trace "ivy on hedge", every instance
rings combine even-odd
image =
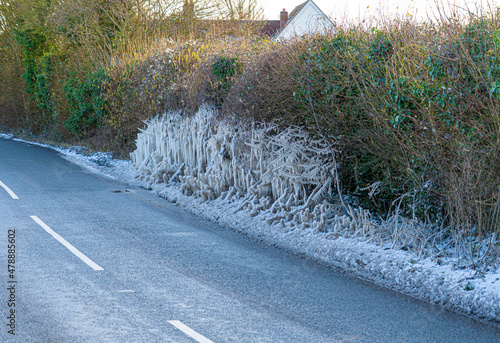
[[[73,71],[70,76],[64,83],[63,88],[66,97],[68,101],[68,105],[70,114],[68,119],[64,123],[65,128],[74,135],[81,138],[85,137],[90,131],[101,126],[106,113],[105,101],[103,95],[103,85],[110,80],[106,73],[105,69],[101,68],[96,71],[91,73],[82,79],[78,78]]]
[[[13,30],[18,44],[22,47],[23,59],[23,63],[25,67],[25,72],[21,75],[26,84],[26,92],[31,95],[31,100],[35,101],[42,113],[41,126],[47,126],[55,122],[58,115],[52,89],[52,78],[54,71],[54,60],[57,56],[56,47],[50,43],[49,37],[49,33],[39,28],[31,28],[25,29]]]

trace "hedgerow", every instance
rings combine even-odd
[[[144,43],[142,37],[125,29],[127,23],[141,22],[127,6],[127,18],[101,24],[97,12],[91,36],[78,36],[80,19],[62,20],[53,27],[43,24],[36,30],[27,26],[15,33],[22,52],[26,92],[37,105],[41,124],[64,124],[67,135],[74,139],[85,139],[97,148],[114,150],[117,155],[125,156],[133,149],[136,135],[144,120],[169,110],[180,110],[184,117],[194,113],[206,102],[215,104],[221,116],[238,126],[245,121],[274,123],[279,127],[299,126],[314,136],[334,143],[338,149],[339,175],[342,194],[351,202],[368,209],[381,219],[397,214],[432,224],[463,242],[476,242],[468,245],[473,250],[487,234],[499,234],[500,186],[500,36],[499,13],[495,11],[418,23],[410,18],[377,23],[372,26],[338,26],[336,31],[326,35],[312,35],[286,41],[275,41],[245,33],[233,22],[224,22],[220,31],[231,34],[205,34],[176,29],[159,31],[155,38]],[[90,51],[82,57],[77,52],[80,45]],[[100,24],[105,25],[106,37],[99,34]],[[6,106],[6,97],[0,94],[1,106]],[[143,27],[138,24],[137,32],[150,32]]]
[[[65,128],[75,136],[79,138],[85,137],[93,130],[97,129],[103,125],[103,121],[106,115],[105,103],[102,90],[107,81],[107,76],[104,69],[98,69],[97,71],[89,74],[82,81],[73,72],[64,83],[63,88],[66,97],[68,101],[69,117],[64,123]]]

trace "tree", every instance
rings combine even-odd
[[[214,4],[218,12],[223,19],[235,20],[257,20],[262,19],[263,15],[263,10],[256,0],[214,0]]]

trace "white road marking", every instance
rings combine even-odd
[[[38,224],[47,232],[53,236],[57,240],[67,248],[84,262],[92,268],[97,271],[104,270],[104,269],[91,260],[63,238],[55,232],[39,218],[33,215],[30,217]]]
[[[168,322],[187,335],[191,337],[197,341],[201,343],[214,343],[214,342],[198,333],[181,322],[177,320],[169,320]]]
[[[1,181],[0,182],[0,186],[6,190],[4,191],[8,191],[7,192],[12,198],[16,200],[19,199],[17,195],[7,186]]]

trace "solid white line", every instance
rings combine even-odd
[[[198,333],[181,322],[177,320],[169,320],[168,322],[187,335],[191,337],[197,341],[201,343],[214,343],[214,342]]]
[[[39,218],[33,215],[30,217],[38,224],[47,232],[53,236],[57,240],[67,248],[84,262],[92,268],[97,271],[104,270],[104,269],[91,260],[63,238],[55,232]]]
[[[12,198],[16,200],[19,199],[17,195],[7,186],[1,181],[0,182],[0,186],[6,190],[4,191],[8,191],[7,192]]]

